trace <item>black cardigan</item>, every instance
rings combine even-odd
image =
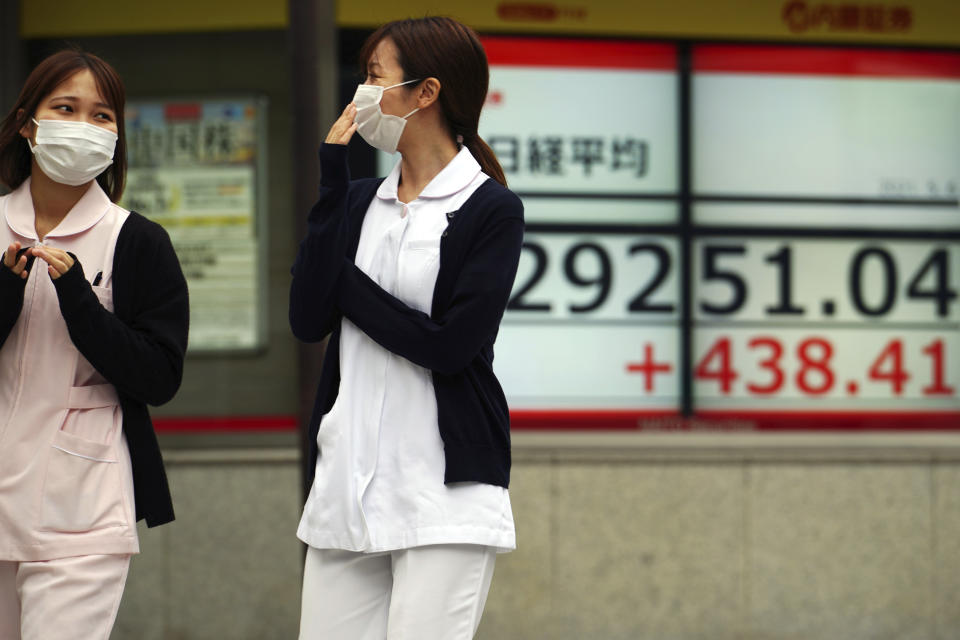
[[[98,372],[117,389],[123,414],[123,424],[132,463],[137,520],[145,519],[149,528],[174,520],[173,508],[160,450],[146,405],[159,405],[172,399],[181,382],[189,319],[187,286],[174,250],[165,229],[132,211],[117,237],[113,265],[113,314],[103,307],[85,277],[79,261],[54,282],[62,315],[74,345]],[[22,309],[25,281],[6,267],[0,267],[0,347],[6,339]]]
[[[449,222],[440,242],[440,265],[429,315],[413,309],[382,289],[353,264],[363,219],[382,179],[349,181],[345,146],[325,144],[320,149],[321,173],[320,197],[308,216],[308,230],[292,269],[293,279],[290,296],[290,321],[294,334],[303,341],[319,341],[331,333],[310,425],[311,474],[317,458],[316,438],[321,418],[332,408],[339,390],[339,342],[341,317],[346,317],[384,348],[432,371],[438,411],[439,428],[445,451],[445,483],[475,481],[508,487],[510,464],[509,412],[505,398],[493,371],[493,346],[517,270],[523,235],[523,205],[517,196],[493,180],[486,180],[458,210],[447,214]]]

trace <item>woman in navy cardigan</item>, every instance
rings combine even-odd
[[[516,273],[523,237],[523,209],[520,200],[506,188],[502,168],[476,131],[488,84],[488,64],[474,31],[448,18],[428,18],[387,23],[369,38],[361,54],[368,78],[332,127],[321,150],[321,196],[308,216],[308,230],[292,270],[290,321],[295,336],[310,343],[330,336],[311,424],[313,483],[297,535],[309,545],[305,569],[300,638],[470,638],[477,628],[492,577],[495,555],[516,547],[509,493],[510,447],[508,406],[492,368],[494,342]],[[346,145],[357,131],[369,144],[388,152],[400,151],[400,160],[386,179],[349,180]]]

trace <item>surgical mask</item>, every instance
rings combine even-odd
[[[36,145],[27,142],[41,170],[54,181],[65,185],[76,186],[84,184],[94,179],[112,163],[118,137],[116,133],[95,125],[83,122],[48,120],[34,121],[37,126]]]
[[[412,80],[387,87],[363,84],[358,85],[353,101],[357,109],[355,121],[358,125],[357,131],[366,142],[376,148],[387,153],[395,153],[401,136],[406,124],[407,119],[420,109],[418,107],[403,117],[383,114],[380,103],[384,91],[420,80]]]

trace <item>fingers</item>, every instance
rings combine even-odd
[[[345,134],[346,138],[343,144],[346,144],[350,139],[356,131],[358,127],[358,123],[352,123]]]
[[[19,258],[19,259],[12,269],[11,269],[15,275],[19,275],[23,279],[28,278],[28,273],[26,269],[27,261],[26,253]]]
[[[66,252],[60,249],[39,245],[32,248],[30,252],[48,264],[48,273],[52,279],[57,279],[67,271],[74,263],[73,258]]]
[[[53,279],[57,279],[74,265],[74,260],[67,252],[60,249],[39,245],[29,248],[18,260],[16,255],[22,246],[18,241],[9,246],[4,253],[3,260],[4,265],[22,278],[26,278],[28,274],[26,267],[29,255],[37,257],[47,263],[49,276]]]
[[[15,242],[9,246],[5,252],[3,260],[5,267],[12,268],[16,259],[16,253],[20,250],[21,246],[20,242]]]
[[[340,138],[335,144],[347,145],[355,132],[356,132],[358,124],[352,122],[347,129],[343,133]]]
[[[21,242],[13,242],[4,253],[3,260],[4,265],[12,271],[15,275],[19,275],[21,278],[25,278],[29,275],[26,270],[27,260],[27,254],[22,255],[18,260],[16,257],[21,248]]]
[[[337,144],[346,145],[352,137],[358,127],[354,121],[357,111],[355,105],[351,102],[345,108],[338,119],[333,124],[325,140],[329,144]]]
[[[353,103],[349,103],[345,108],[338,119],[333,124],[326,138],[326,143],[337,144],[347,144],[356,128],[353,122],[356,114],[356,109]]]

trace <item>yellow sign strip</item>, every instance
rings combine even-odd
[[[166,215],[161,214],[159,215],[152,215],[151,219],[165,227],[245,227],[252,225],[252,218],[248,215],[204,215],[200,216]]]
[[[21,36],[27,38],[148,33],[213,31],[260,29],[285,29],[289,24],[288,0],[164,0],[160,2],[121,0],[104,0],[93,2],[78,0],[67,2],[60,0],[21,0]]]
[[[788,0],[675,0],[669,2],[629,2],[622,0],[495,1],[447,0],[441,5],[434,0],[367,0],[362,3],[339,1],[337,17],[339,26],[368,28],[390,20],[423,15],[450,15],[481,31],[704,38],[765,39],[784,41],[836,41],[938,45],[960,45],[960,0],[830,0],[826,1]]]
[[[960,0],[677,0],[654,2],[619,0],[400,0],[365,0],[361,2],[337,1],[337,22],[340,27],[371,28],[391,20],[413,16],[449,15],[485,32],[502,32],[662,37],[752,39],[960,46]],[[131,2],[127,0],[102,0],[97,2],[50,0],[21,0],[21,35],[26,38],[146,33],[214,31],[254,29],[286,29],[289,23],[288,0],[166,0],[162,2]]]

